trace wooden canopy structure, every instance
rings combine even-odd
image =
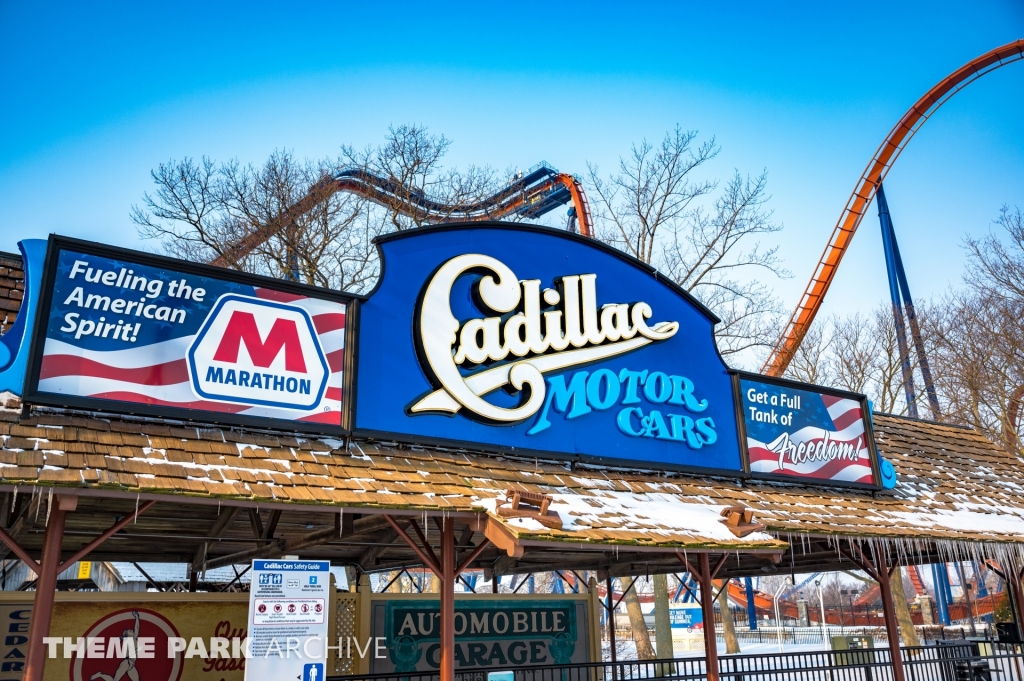
[[[296,553],[369,572],[424,565],[442,576],[442,600],[450,602],[458,572],[471,567],[499,575],[577,568],[612,576],[691,571],[711,594],[710,579],[779,571],[798,572],[860,568],[879,578],[898,565],[969,558],[985,560],[1007,575],[1016,594],[1024,559],[1024,504],[1020,496],[1018,461],[970,429],[881,415],[874,417],[879,452],[895,464],[900,484],[890,493],[688,475],[602,469],[577,464],[375,442],[322,438],[37,408],[25,415],[13,399],[0,412],[0,552],[11,552],[37,570],[37,613],[46,611],[59,570],[79,558],[190,563],[195,584],[205,569]],[[890,643],[899,647],[894,615]],[[709,661],[714,657],[714,637],[707,637]]]
[[[502,576],[565,568],[594,570],[608,577],[689,570],[708,595],[712,579],[765,573],[862,568],[881,583],[891,649],[899,646],[892,599],[885,583],[894,566],[969,558],[986,561],[1006,577],[1018,607],[1024,554],[1024,521],[1020,461],[970,429],[875,414],[875,435],[879,453],[893,463],[899,480],[895,490],[882,492],[687,474],[601,468],[593,465],[359,440],[342,440],[249,428],[235,428],[37,407],[28,411],[10,394],[0,396],[0,556],[15,555],[38,574],[25,681],[41,680],[56,578],[62,568],[80,559],[183,562],[191,566],[193,589],[204,570],[290,554],[350,566],[363,573],[424,565],[440,576],[442,611],[442,681],[454,679],[454,583],[460,571],[474,567]],[[21,297],[16,259],[0,259],[0,325],[13,320]],[[706,640],[709,679],[717,676],[715,636]],[[894,655],[895,679],[903,679],[898,655]],[[706,621],[711,621],[711,599],[704,598]]]

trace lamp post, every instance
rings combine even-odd
[[[823,645],[828,646],[828,631],[825,616],[825,612],[823,600],[823,592],[820,580],[815,580],[815,585],[818,593],[821,616],[821,622],[823,638]]]

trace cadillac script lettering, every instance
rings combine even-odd
[[[541,289],[540,279],[520,280],[510,268],[495,258],[480,254],[464,254],[446,261],[429,281],[422,298],[417,329],[424,358],[440,387],[408,408],[411,414],[434,412],[453,414],[463,409],[490,421],[509,423],[521,421],[535,414],[545,404],[546,384],[542,374],[623,354],[676,335],[680,325],[674,321],[647,324],[654,312],[646,302],[597,305],[596,274],[562,276],[559,288]],[[461,325],[451,310],[451,289],[459,277],[472,270],[488,272],[478,283],[478,298],[495,316],[472,319]],[[527,401],[514,408],[499,407],[483,399],[484,395],[509,385],[520,393],[529,387]],[[510,358],[514,359],[464,376],[459,367],[493,364]]]

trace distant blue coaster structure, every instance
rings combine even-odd
[[[909,326],[918,360],[918,367],[921,373],[933,418],[939,420],[941,412],[921,332],[898,245],[884,190],[880,182],[876,195],[890,293],[901,364],[903,385],[909,416],[919,418],[906,326]]]

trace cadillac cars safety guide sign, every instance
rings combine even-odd
[[[648,266],[594,240],[557,230],[533,226],[478,224],[410,230],[378,239],[383,265],[382,281],[360,308],[358,371],[354,430],[363,435],[442,443],[470,443],[483,449],[532,452],[679,468],[742,471],[731,379],[711,334],[716,318],[698,302]]]
[[[248,631],[248,656],[245,669],[245,681],[325,681],[330,612],[330,561],[276,560],[255,559],[253,563],[250,591]]]
[[[784,381],[741,375],[738,381],[750,470],[752,474],[793,479],[825,481],[832,483],[875,486],[879,484],[873,456],[873,442],[867,422],[867,400],[862,396]]]
[[[50,238],[43,301],[35,331],[33,370],[29,374],[30,399],[35,402],[233,422],[288,421],[294,429],[341,430],[347,300],[326,291],[180,261],[54,237]]]

